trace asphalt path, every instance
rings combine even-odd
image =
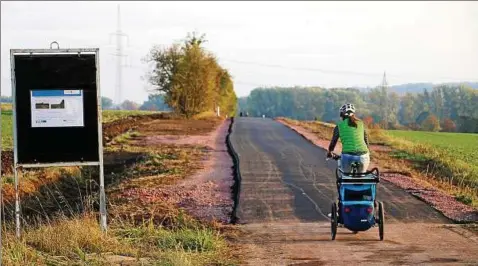
[[[271,119],[242,117],[235,120],[231,140],[233,147],[240,159],[241,185],[240,197],[237,215],[240,223],[252,223],[278,221],[320,222],[329,221],[328,214],[331,208],[331,204],[337,197],[335,181],[335,175],[336,161],[325,161],[326,154],[325,150],[312,144],[289,128]],[[425,203],[417,199],[405,191],[383,180],[378,186],[377,199],[384,202],[387,223],[398,222],[402,223],[415,222],[438,223],[449,223],[446,218]]]

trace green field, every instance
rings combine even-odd
[[[409,131],[391,130],[387,132],[393,137],[396,137],[414,142],[415,143],[421,143],[428,144],[445,152],[453,157],[461,160],[469,164],[478,165],[478,134],[453,133],[435,132]]]
[[[13,141],[13,115],[11,110],[4,108],[1,115],[1,124],[2,130],[1,128],[2,138],[2,150],[7,150],[12,149]],[[129,116],[136,115],[142,115],[155,113],[150,111],[131,111],[103,110],[103,123],[108,123],[117,120],[123,119]]]
[[[12,148],[13,142],[13,130],[12,132],[13,126],[13,118],[12,111],[2,111],[1,118],[2,149],[3,150],[7,150]]]

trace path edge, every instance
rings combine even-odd
[[[237,213],[238,208],[239,204],[240,197],[241,179],[242,181],[240,170],[240,161],[239,156],[235,150],[230,139],[234,129],[235,121],[235,117],[230,117],[231,122],[229,126],[228,133],[226,139],[227,150],[233,161],[233,167],[232,165],[234,183],[231,189],[232,194],[232,198],[234,202],[233,209],[230,220],[232,224],[237,224],[239,220]]]

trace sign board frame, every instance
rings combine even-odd
[[[107,231],[106,210],[106,198],[104,184],[103,146],[101,97],[100,86],[99,48],[60,49],[58,45],[58,49],[10,49],[12,98],[13,102],[12,111],[13,109],[13,128],[14,150],[14,166],[15,188],[15,210],[16,232],[17,237],[20,237],[20,209],[19,186],[19,176],[21,169],[28,168],[62,167],[75,166],[99,166],[100,192],[100,226],[103,231]],[[96,114],[98,145],[98,160],[84,161],[79,160],[77,161],[67,161],[56,160],[52,162],[26,163],[19,163],[18,156],[18,111],[17,109],[18,105],[16,96],[17,92],[15,68],[15,60],[16,56],[23,56],[28,55],[33,56],[45,56],[78,55],[79,57],[82,55],[94,55],[95,59],[96,103]],[[83,109],[83,116],[86,110]]]

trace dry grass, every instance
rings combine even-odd
[[[12,109],[12,104],[10,103],[1,103],[1,111],[11,111]]]
[[[60,168],[51,168],[38,170],[24,171],[21,176],[20,181],[19,189],[21,197],[31,194],[39,190],[39,188],[45,185],[50,184],[57,182],[60,178],[69,177],[79,176],[81,171],[78,167],[68,167]],[[3,201],[9,201],[13,200],[14,196],[14,179],[13,175],[7,175],[2,177]]]
[[[212,119],[216,118],[216,113],[212,111],[205,111],[207,112],[203,112],[198,114],[193,117],[193,119],[197,120],[208,119]]]
[[[9,230],[4,238],[3,247],[2,265],[111,265],[113,258],[120,258],[138,262],[140,260],[161,265],[233,265],[234,259],[229,255],[228,246],[222,234],[213,228],[201,226],[196,223],[184,224],[176,229],[172,230],[147,222],[139,226],[126,223],[111,224],[108,233],[102,233],[94,216],[88,215],[71,219],[63,218],[53,223],[32,227],[28,227],[22,231],[22,239],[17,239]]]
[[[277,120],[282,120],[287,123],[292,125],[299,126],[300,126],[307,129],[318,136],[318,137],[322,139],[329,140],[332,138],[335,125],[318,121],[299,121],[280,117],[282,118],[277,118]]]
[[[110,235],[102,233],[95,219],[90,216],[68,219],[64,218],[50,224],[46,224],[38,226],[28,226],[22,230],[22,238],[19,240],[8,230],[3,245],[3,250],[2,265],[70,265],[76,262],[89,262],[85,254],[100,254],[106,252],[110,252],[126,254],[133,254],[134,250]]]
[[[121,243],[110,234],[103,234],[99,228],[98,223],[94,217],[87,216],[70,219],[62,219],[51,224],[46,224],[32,230],[26,230],[24,239],[27,244],[39,251],[55,256],[62,256],[70,258],[81,258],[83,254],[111,252],[131,255],[135,252],[129,247]]]

